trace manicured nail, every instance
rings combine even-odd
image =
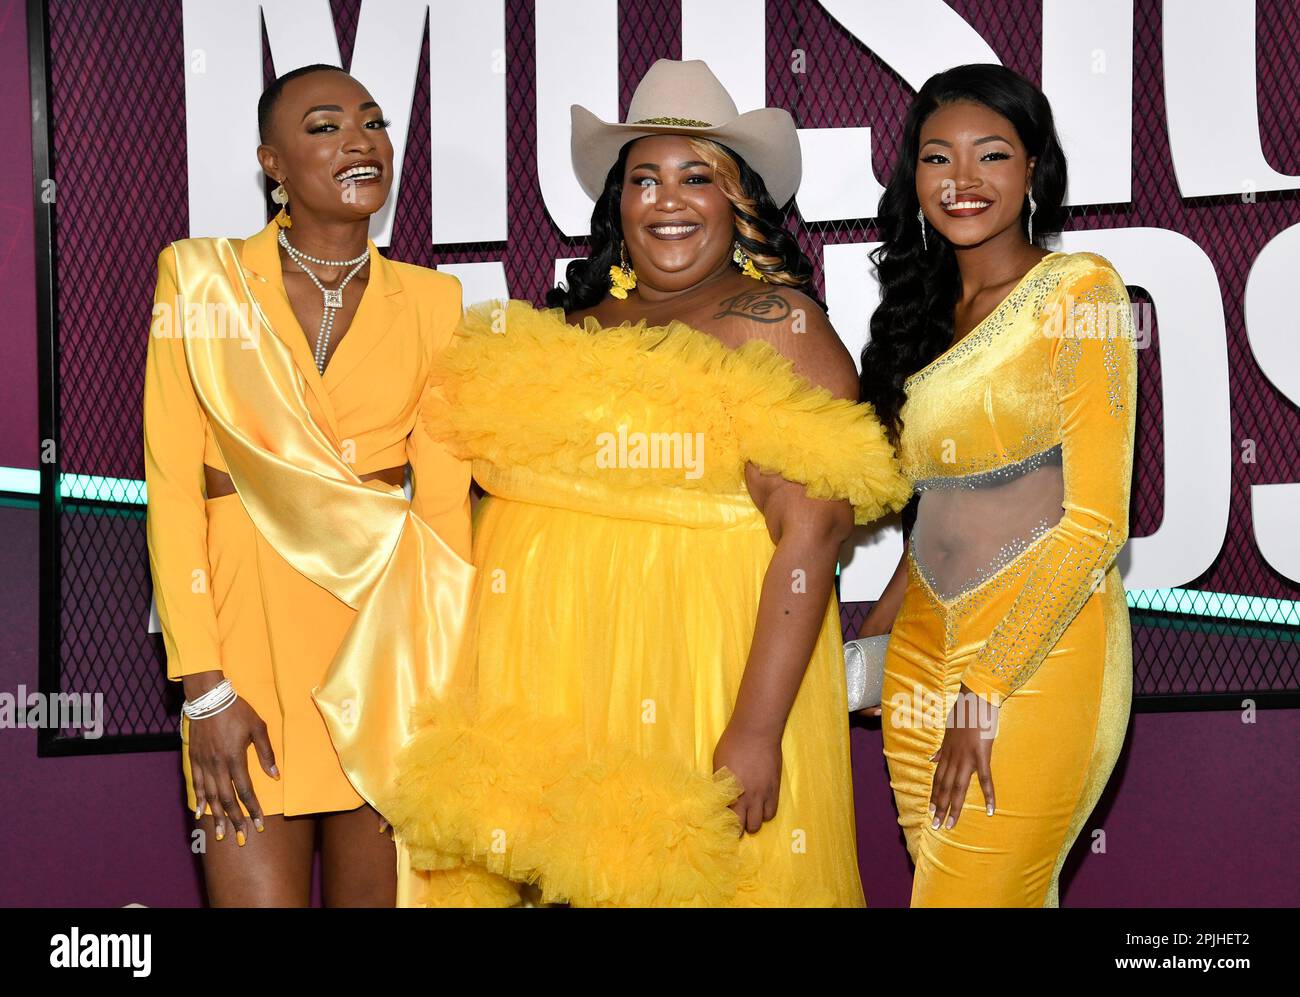
[[[936,816],[933,821],[931,825],[931,829],[939,829],[940,819]]]
[[[216,840],[220,841],[224,839],[224,826],[219,824],[216,828]]]
[[[236,837],[237,843],[241,848],[246,842],[246,837],[244,832],[241,828],[236,831]]]
[[[994,813],[994,806],[991,804],[987,804],[986,811],[988,816],[992,816]]]
[[[930,814],[932,815],[935,813],[936,807],[934,803],[930,803],[928,809]]]
[[[950,829],[954,826],[955,822],[955,817],[950,815],[944,825],[945,829]]]
[[[254,822],[257,832],[264,832],[264,825],[262,819],[259,817],[255,817]]]
[[[201,819],[202,815],[202,807],[196,807],[194,818],[196,821]]]
[[[272,776],[274,778],[278,780],[280,778],[280,774],[277,767],[273,764],[268,771]]]

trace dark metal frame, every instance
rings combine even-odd
[[[33,198],[35,226],[39,429],[42,440],[55,440],[54,459],[40,465],[39,518],[40,579],[39,584],[39,690],[47,695],[61,691],[61,519],[64,509],[58,486],[60,473],[59,446],[58,335],[55,254],[55,204],[42,201],[41,186],[52,175],[52,128],[49,115],[48,0],[27,0],[30,83],[32,102]],[[1300,691],[1267,690],[1255,692],[1134,696],[1133,712],[1169,712],[1242,709],[1247,699],[1260,708],[1300,708]],[[179,735],[152,734],[107,736],[93,741],[57,737],[57,731],[41,727],[37,738],[38,756],[46,757],[150,751],[175,750],[179,745]],[[112,502],[69,501],[68,509],[116,507],[138,509]],[[28,496],[0,496],[4,501],[30,505],[32,501]]]
[[[55,259],[55,203],[42,200],[42,184],[53,176],[48,55],[48,0],[27,0],[28,51],[32,108],[33,191],[36,262],[38,425],[41,439],[55,441],[53,459],[40,464],[39,519],[39,587],[38,686],[41,693],[50,695],[61,691],[61,519],[64,507],[58,488],[60,466],[57,293]],[[59,737],[55,729],[40,727],[37,732],[37,757],[48,757],[150,751],[175,750],[180,744],[179,734],[110,735],[93,740]],[[70,509],[81,505],[116,506],[120,504],[69,502]]]

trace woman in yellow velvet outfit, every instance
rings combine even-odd
[[[429,408],[430,431],[472,462],[487,495],[475,517],[475,588],[465,652],[477,673],[464,703],[431,697],[400,766],[399,791],[387,812],[411,846],[414,864],[455,877],[432,903],[513,904],[521,884],[535,884],[543,901],[586,906],[863,905],[855,845],[842,641],[833,584],[835,555],[854,518],[863,523],[904,502],[908,491],[872,410],[843,395],[856,393],[851,360],[813,300],[801,292],[811,268],[779,222],[797,179],[797,140],[788,114],[766,109],[741,116],[704,63],[662,61],[641,81],[624,125],[602,123],[575,107],[574,166],[596,203],[591,258],[574,264],[546,310],[518,301],[473,307],[438,367],[439,405]]]
[[[150,560],[170,679],[183,683],[188,701],[228,679],[239,699],[219,714],[181,722],[187,804],[209,836],[203,857],[209,898],[216,905],[295,905],[309,902],[314,838],[322,831],[325,902],[392,905],[399,862],[371,804],[387,778],[414,696],[436,683],[438,655],[458,638],[469,584],[469,465],[430,439],[417,413],[428,392],[429,371],[462,314],[456,279],[382,257],[366,234],[369,215],[381,207],[391,183],[392,151],[379,110],[356,80],[331,67],[308,67],[277,80],[260,106],[263,165],[294,203],[247,240],[185,239],[161,251],[145,381],[144,430]],[[280,232],[298,248],[325,258],[351,258],[363,243],[365,264],[345,286],[329,343],[318,332],[325,299],[306,273],[320,269],[331,288],[351,267],[329,267],[281,256]],[[380,179],[356,186],[348,198],[337,174],[367,162]],[[408,504],[401,483],[409,463],[415,495]]]
[[[935,76],[918,94],[905,126],[900,161],[880,209],[886,240],[877,258],[884,293],[864,358],[863,393],[895,428],[901,422],[900,460],[920,501],[899,572],[863,627],[867,634],[892,627],[882,695],[884,747],[903,830],[915,867],[913,906],[1057,906],[1061,865],[1106,783],[1124,740],[1131,696],[1131,641],[1125,594],[1114,559],[1127,537],[1137,366],[1125,284],[1103,258],[1087,253],[1044,253],[1031,238],[1058,225],[1066,171],[1046,100],[1031,84],[999,66],[967,66]]]

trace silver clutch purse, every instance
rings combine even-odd
[[[848,708],[852,712],[881,704],[884,664],[890,638],[889,634],[850,640],[844,644]]]

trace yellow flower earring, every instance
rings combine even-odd
[[[757,269],[752,259],[739,244],[735,242],[732,256],[732,260],[740,267],[742,273],[750,278],[764,282],[768,281],[767,276]]]
[[[619,299],[626,299],[628,291],[637,287],[637,278],[627,259],[625,243],[620,240],[620,264],[611,266],[610,271],[610,295]]]

